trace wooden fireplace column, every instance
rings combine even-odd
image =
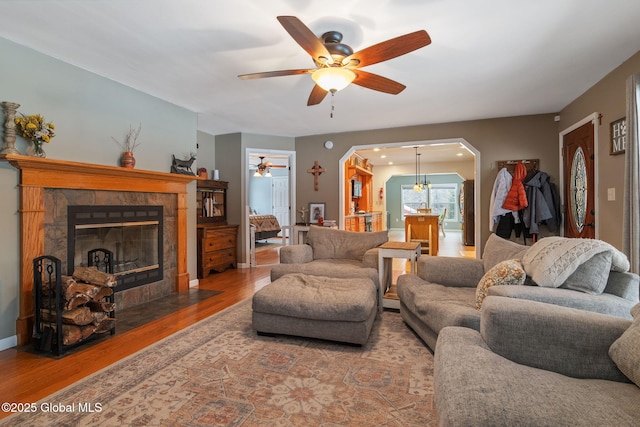
[[[83,163],[55,160],[9,154],[0,157],[8,162],[20,171],[20,204],[19,211],[21,227],[20,234],[20,297],[19,316],[16,322],[17,345],[25,345],[30,341],[34,314],[33,287],[33,259],[44,254],[44,227],[45,219],[44,194],[45,188],[134,192],[165,193],[177,195],[177,274],[175,288],[177,292],[188,290],[190,278],[187,269],[187,184],[197,178],[193,176]]]

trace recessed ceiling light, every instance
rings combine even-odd
[[[380,151],[380,148],[374,148],[373,151],[375,152]]]
[[[463,153],[457,153],[456,156],[463,156]]]
[[[380,158],[384,159],[384,158],[388,157],[385,155],[381,155]]]
[[[391,161],[387,163],[389,164],[387,165],[393,165],[393,162]]]

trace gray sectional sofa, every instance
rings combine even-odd
[[[418,262],[417,274],[400,275],[397,282],[397,292],[400,299],[400,312],[403,319],[425,342],[431,349],[435,349],[438,335],[445,326],[463,326],[479,331],[481,315],[476,305],[476,295],[478,284],[487,272],[503,261],[511,259],[525,259],[531,247],[520,245],[491,234],[485,246],[482,260],[465,258],[422,256]],[[637,275],[618,271],[611,271],[607,268],[602,279],[604,289],[597,294],[570,289],[564,284],[558,288],[536,286],[531,282],[532,286],[493,286],[488,288],[488,295],[500,296],[545,302],[630,319],[630,310],[639,300],[639,281]],[[566,283],[586,283],[601,270],[600,262],[608,262],[600,253],[583,264],[567,279]]]
[[[534,301],[494,296],[490,296],[482,303],[479,330],[454,326],[444,327],[440,332],[435,350],[434,380],[436,409],[439,427],[486,426],[496,427],[527,426],[609,426],[640,426],[640,303],[633,309],[634,323],[626,319]]]

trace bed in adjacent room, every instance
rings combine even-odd
[[[251,225],[255,226],[255,240],[264,240],[276,237],[281,230],[281,228],[277,219],[274,215],[267,214],[269,215],[250,215],[249,217]]]

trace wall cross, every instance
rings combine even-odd
[[[322,172],[323,172],[327,171],[319,165],[317,160],[315,161],[314,162],[314,166],[306,171],[314,175],[314,190],[318,192],[319,186],[319,181],[318,179]]]

